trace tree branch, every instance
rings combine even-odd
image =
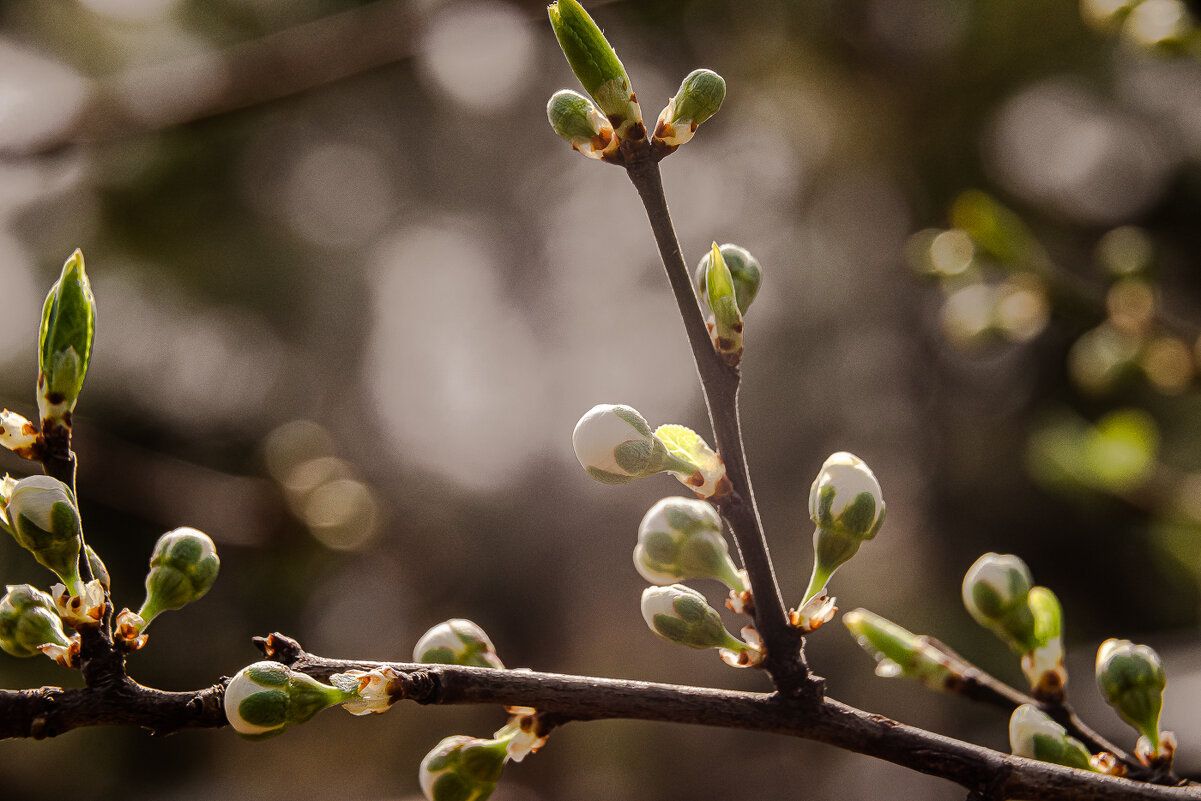
[[[803,653],[803,634],[789,624],[754,498],[742,439],[738,401],[740,371],[728,365],[715,351],[674,231],[663,188],[658,164],[646,139],[622,144],[627,173],[643,202],[694,356],[714,434],[715,445],[724,462],[734,492],[713,500],[730,528],[752,588],[755,624],[766,648],[765,668],[782,694],[802,694],[815,698],[820,696],[825,682],[810,674]]]

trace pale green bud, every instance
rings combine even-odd
[[[683,484],[691,489],[701,498],[715,498],[724,495],[730,488],[724,464],[716,452],[712,450],[700,435],[685,426],[677,424],[663,424],[654,431],[654,438],[666,448],[671,460],[666,468]]]
[[[854,556],[862,543],[875,537],[884,521],[885,507],[879,483],[871,470],[861,459],[847,452],[839,452],[829,456],[812,485],[809,498],[810,517],[816,525],[814,540],[815,561],[812,576],[805,596],[806,602],[820,593],[836,570]]]
[[[425,632],[415,646],[413,656],[414,662],[497,668],[502,670],[505,666],[500,659],[492,642],[484,630],[472,621],[464,619],[451,619],[437,625]]]
[[[1024,704],[1016,708],[1011,717],[1009,733],[1012,753],[1018,756],[1088,771],[1096,771],[1090,761],[1091,755],[1081,742],[1068,735],[1065,729],[1036,707],[1029,704]]]
[[[654,134],[654,138],[669,146],[675,147],[684,144],[692,138],[698,126],[709,119],[719,110],[725,97],[726,87],[724,79],[715,72],[702,68],[695,70],[685,77],[679,89],[659,115]]]
[[[712,316],[712,335],[715,348],[728,364],[735,365],[740,361],[743,347],[742,342],[743,322],[736,296],[732,275],[716,242],[713,242],[707,261],[705,277],[705,297]]]
[[[84,258],[78,248],[65,263],[60,278],[52,287],[44,303],[39,339],[39,406],[44,430],[48,427],[45,421],[58,421],[70,427],[69,416],[74,408],[89,365],[94,336],[96,303],[84,267]]]
[[[749,588],[730,557],[728,545],[722,534],[722,521],[715,509],[707,502],[697,499],[670,497],[659,501],[647,512],[640,524],[634,556],[635,567],[646,580],[654,584],[665,585],[688,579],[715,578],[739,594]]]
[[[205,534],[193,528],[183,527],[164,534],[157,540],[150,562],[150,569],[145,581],[147,593],[145,601],[137,614],[148,624],[163,611],[179,609],[207,593],[216,579],[219,568],[219,560],[212,540]]]
[[[709,605],[702,594],[684,585],[676,584],[666,587],[651,586],[644,590],[641,601],[642,614],[650,630],[665,640],[696,649],[718,648],[723,650],[722,658],[731,664],[752,664],[762,659],[754,644],[741,641],[734,637],[725,629],[719,613]]]
[[[13,486],[4,507],[4,515],[8,522],[8,528],[18,543],[33,554],[36,560],[59,576],[73,596],[79,583],[78,563],[81,546],[81,522],[72,491],[62,482],[46,475],[36,475],[19,480]]]
[[[1158,654],[1147,645],[1134,645],[1131,641],[1110,638],[1101,644],[1096,656],[1096,680],[1103,696],[1124,720],[1148,739],[1153,753],[1159,750],[1159,722],[1162,706],[1162,697],[1166,682],[1165,672]]]
[[[41,653],[39,646],[48,644],[67,648],[69,643],[51,597],[28,584],[7,586],[7,593],[0,601],[0,648],[13,656],[30,657]]]
[[[487,740],[461,735],[444,738],[423,760],[419,770],[419,781],[423,792],[428,801],[483,801],[493,793],[501,776],[507,753],[505,739]]]
[[[865,609],[856,609],[843,614],[842,621],[856,638],[860,646],[877,660],[876,675],[883,677],[901,676],[915,680],[932,689],[953,692],[964,682],[964,674],[968,667],[960,660],[942,650],[927,637],[917,635],[890,621]]]
[[[90,570],[94,579],[100,582],[101,587],[106,591],[111,590],[111,579],[106,566],[99,556],[89,544],[85,543],[84,548],[84,553],[87,559]]]
[[[590,100],[571,90],[560,90],[552,95],[547,106],[548,119],[555,133],[570,143],[575,150],[590,158],[599,159],[616,150],[618,144],[611,125]]]
[[[574,73],[613,126],[619,139],[639,140],[646,136],[641,113],[627,73],[616,53],[594,21],[576,0],[560,0],[549,5],[548,14],[557,39]]]
[[[1032,577],[1026,564],[1018,556],[986,553],[973,564],[965,576],[962,591],[965,608],[980,625],[990,629],[1019,653],[1031,652],[1039,647],[1034,616],[1027,601],[1032,585]]]
[[[762,282],[762,269],[760,263],[746,249],[734,244],[728,243],[719,246],[718,250],[730,274],[734,288],[738,310],[745,315],[758,292]],[[705,308],[711,309],[707,291],[707,277],[712,259],[712,251],[704,255],[698,263],[693,275],[695,289]]]
[[[332,686],[327,685],[277,662],[261,661],[242,669],[227,685],[224,698],[224,708],[227,719],[238,734],[247,739],[260,740],[280,734],[288,727],[306,722],[324,708],[350,700],[351,694]]]
[[[1058,703],[1062,701],[1067,680],[1067,673],[1064,665],[1062,635],[1062,608],[1055,594],[1046,587],[1036,586],[1031,589],[1027,596],[1027,604],[1034,619],[1034,648],[1022,654],[1021,666],[1035,698],[1040,701]]]

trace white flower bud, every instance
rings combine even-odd
[[[1067,734],[1066,730],[1038,708],[1027,703],[1016,708],[1011,717],[1009,733],[1013,755],[1090,771],[1096,770],[1090,762],[1091,755],[1082,743]]]
[[[740,594],[747,589],[746,583],[731,560],[728,545],[722,534],[722,521],[714,508],[707,502],[697,499],[670,497],[659,501],[646,513],[639,527],[638,542],[634,552],[634,564],[639,573],[653,584],[666,585],[686,579],[715,578]]]
[[[821,526],[841,525],[869,540],[884,514],[884,505],[881,488],[873,472],[862,460],[848,452],[839,452],[831,455],[824,463],[812,485],[809,500],[809,512],[814,523]],[[849,519],[846,513],[849,509],[852,513]]]
[[[499,668],[505,668],[492,642],[484,630],[472,621],[464,619],[451,619],[429,629],[419,640],[414,649],[413,658],[415,662]]]
[[[579,420],[573,432],[573,446],[578,460],[591,477],[603,483],[619,484],[656,473],[663,468],[663,447],[657,443],[646,420],[632,407],[621,405],[601,404],[594,407]]]

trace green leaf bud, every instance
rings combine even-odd
[[[571,90],[560,90],[552,95],[547,106],[548,119],[555,133],[570,143],[575,150],[590,158],[603,159],[617,149],[618,142],[614,135],[613,127],[590,100]]]
[[[423,663],[460,665],[504,669],[504,664],[500,659],[492,642],[484,630],[472,621],[464,619],[450,619],[431,628],[423,634],[414,648],[413,661]]]
[[[665,469],[669,471],[683,484],[691,489],[701,498],[717,498],[729,491],[730,487],[722,460],[695,431],[678,424],[663,424],[655,430],[654,437],[666,450],[669,456],[669,462]]]
[[[722,534],[722,521],[715,509],[707,502],[697,499],[670,497],[659,501],[647,512],[640,524],[634,556],[635,567],[646,580],[654,584],[665,585],[688,579],[713,578],[721,581],[738,594],[748,589],[747,583],[732,561],[727,543]]]
[[[620,140],[636,140],[645,138],[646,134],[640,110],[627,73],[616,53],[594,21],[576,0],[560,0],[548,5],[548,14],[557,39],[573,71],[583,86],[609,120]]]
[[[260,661],[242,669],[227,685],[224,698],[224,708],[227,719],[238,734],[249,740],[261,740],[280,734],[288,727],[306,722],[324,708],[350,700],[351,694],[332,686],[323,684],[280,663],[269,661]]]
[[[665,640],[696,649],[718,648],[722,650],[723,659],[730,664],[755,664],[763,658],[755,643],[743,642],[734,637],[725,629],[719,613],[709,605],[702,594],[684,585],[675,584],[665,587],[652,586],[644,590],[641,601],[642,615],[651,631]]]
[[[333,674],[330,678],[330,684],[352,697],[341,704],[345,710],[354,715],[359,716],[373,713],[378,714],[387,711],[401,697],[403,690],[398,672],[393,668],[385,666],[369,670],[352,669],[344,673]]]
[[[990,629],[1019,653],[1032,652],[1040,646],[1036,633],[1035,617],[1029,606],[1028,598],[1032,585],[1032,577],[1026,564],[1017,556],[986,553],[973,564],[965,576],[962,591],[965,608],[980,625]]]
[[[419,770],[419,781],[427,801],[483,801],[493,793],[501,776],[507,753],[505,739],[487,740],[461,735],[455,735],[444,739],[425,756]]]
[[[1130,641],[1110,638],[1101,644],[1096,656],[1096,680],[1103,696],[1125,721],[1148,739],[1153,753],[1159,751],[1160,739],[1159,722],[1166,679],[1162,663],[1157,653],[1147,645],[1135,645]]]
[[[1036,586],[1031,589],[1027,596],[1027,604],[1034,619],[1034,636],[1035,648],[1022,654],[1021,666],[1035,698],[1040,701],[1058,703],[1063,700],[1067,680],[1062,641],[1062,608],[1055,594],[1046,587]]]
[[[659,115],[654,134],[654,138],[669,146],[675,147],[685,143],[691,139],[699,125],[711,118],[720,108],[725,97],[726,87],[724,79],[712,70],[702,68],[695,70],[685,77],[679,89]]]
[[[70,428],[70,414],[74,409],[86,375],[92,351],[95,323],[95,302],[85,270],[82,252],[77,249],[65,263],[60,277],[51,289],[44,304],[39,339],[39,370],[38,391],[39,409],[43,422],[43,431],[60,424]]]
[[[762,269],[760,263],[743,247],[729,243],[718,246],[719,251],[732,278],[738,310],[745,315],[758,292],[762,282]],[[707,291],[707,277],[712,259],[712,252],[705,254],[698,263],[693,275],[694,285],[698,296],[706,310],[712,310]]]
[[[1016,708],[1011,717],[1009,733],[1012,753],[1018,756],[1088,771],[1096,771],[1090,761],[1091,755],[1081,742],[1068,735],[1065,729],[1036,707],[1029,704],[1024,704]]]
[[[704,296],[711,314],[714,347],[729,365],[735,365],[740,361],[743,347],[742,342],[743,322],[736,296],[732,275],[716,242],[713,243],[706,261],[705,286]]]
[[[99,556],[90,545],[84,543],[84,553],[88,562],[93,578],[100,582],[101,587],[106,591],[111,590],[111,579],[106,566]]]
[[[885,507],[880,486],[873,472],[861,459],[847,452],[837,452],[826,460],[811,487],[809,502],[810,517],[816,525],[813,542],[815,555],[814,569],[805,596],[806,602],[820,594],[836,570],[854,556],[863,542],[875,537],[884,521]]]
[[[73,596],[77,594],[79,581],[78,564],[81,545],[81,522],[72,491],[62,482],[46,475],[35,475],[19,480],[13,486],[2,510],[10,532],[19,545],[30,551],[38,562],[58,575]]]
[[[137,614],[148,625],[160,612],[179,609],[207,593],[215,580],[219,569],[219,560],[212,539],[194,528],[182,527],[166,533],[158,539],[150,560],[150,569],[145,581],[147,593],[145,601]]]
[[[65,648],[70,646],[51,597],[28,584],[7,586],[7,593],[0,601],[0,646],[5,652],[18,657],[30,657],[41,653],[40,646],[49,644]]]
[[[855,609],[843,615],[842,621],[856,638],[860,646],[877,660],[876,675],[883,677],[901,676],[915,680],[934,690],[953,692],[962,685],[968,666],[953,655],[945,651],[927,637],[917,635],[890,621],[865,609]]]

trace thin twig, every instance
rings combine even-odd
[[[767,651],[765,666],[779,690],[786,694],[798,693],[817,698],[822,692],[822,681],[810,675],[803,653],[801,632],[790,625],[771,561],[756,504],[747,466],[737,402],[740,378],[738,368],[727,365],[714,349],[671,220],[663,189],[659,167],[645,139],[623,145],[626,170],[642,201],[693,352],[717,446],[734,492],[714,501],[728,523],[750,581],[754,602],[755,624]]]

